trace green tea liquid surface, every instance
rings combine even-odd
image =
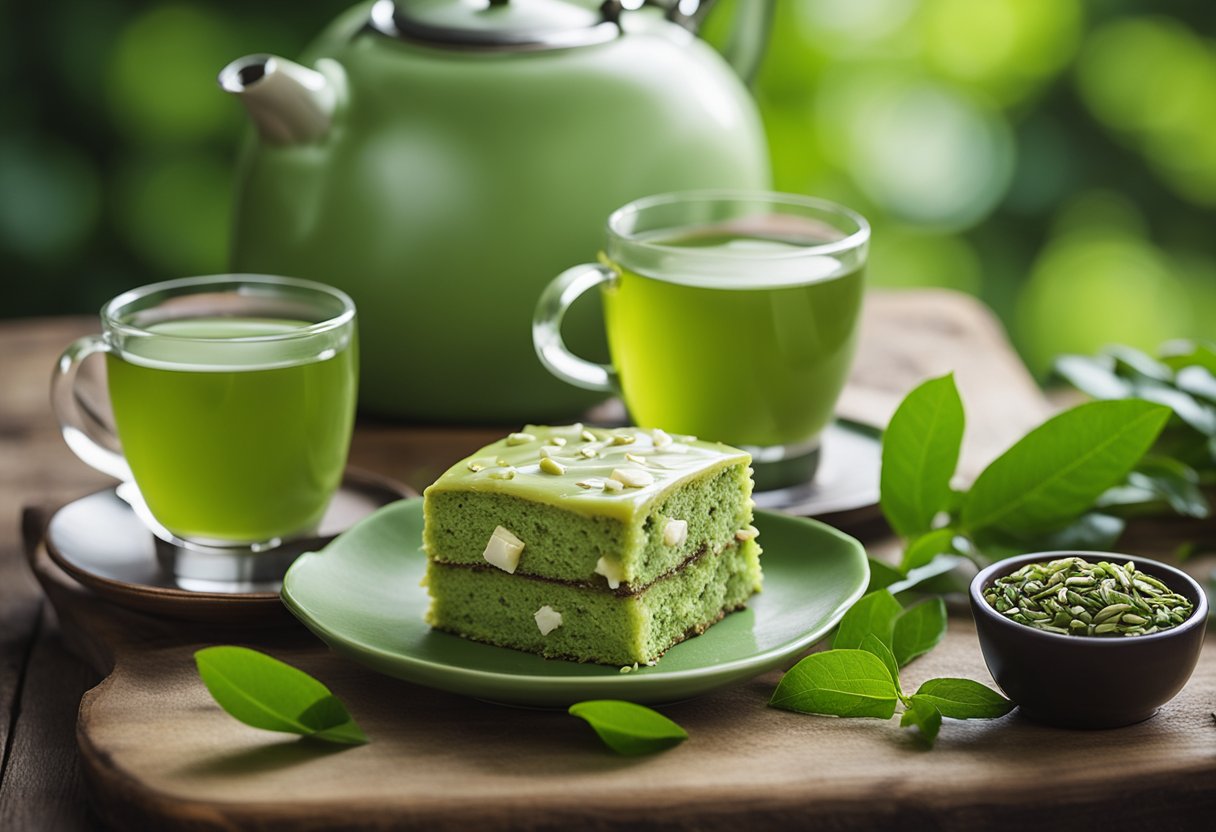
[[[309,531],[316,526],[341,479],[352,429],[357,379],[355,342],[330,354],[308,355],[301,340],[236,342],[232,339],[281,335],[299,330],[306,322],[273,319],[205,318],[158,323],[146,329],[171,338],[142,338],[124,347],[121,356],[107,355],[109,391],[124,455],[152,514],[168,529],[183,538],[237,542],[259,542]]]
[[[635,422],[734,444],[767,447],[813,440],[828,424],[848,373],[857,341],[857,321],[863,297],[862,268],[848,269],[832,256],[807,256],[805,246],[747,235],[699,234],[695,236],[674,234],[647,240],[674,249],[700,249],[699,256],[721,251],[725,256],[700,273],[680,273],[676,251],[670,269],[660,266],[662,279],[617,266],[620,278],[603,291],[609,343],[625,400]]]

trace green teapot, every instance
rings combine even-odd
[[[769,160],[759,116],[742,80],[754,70],[766,38],[772,0],[736,0],[732,38],[722,54],[695,36],[710,3],[694,1],[612,0],[381,0],[349,9],[324,32],[299,64],[271,55],[252,55],[232,62],[219,75],[221,88],[241,98],[256,128],[240,159],[231,260],[234,271],[307,277],[342,288],[354,298],[360,315],[361,409],[366,413],[427,422],[508,423],[569,418],[591,406],[598,396],[558,382],[536,361],[529,328],[536,298],[553,275],[597,250],[610,211],[646,194],[685,189],[770,187]],[[602,321],[593,301],[567,316],[567,341],[584,355],[603,353]]]

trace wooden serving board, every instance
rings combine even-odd
[[[1134,727],[1105,732],[1071,732],[1039,727],[1013,714],[994,722],[947,722],[935,750],[923,753],[893,721],[839,720],[796,715],[764,706],[780,674],[774,672],[727,691],[662,709],[690,732],[690,741],[658,756],[626,760],[604,750],[585,723],[561,713],[490,705],[386,678],[336,656],[300,627],[244,628],[174,622],[116,608],[84,589],[49,560],[40,541],[48,511],[34,509],[25,514],[26,554],[74,649],[105,677],[80,705],[76,739],[95,809],[117,828],[253,829],[386,828],[462,829],[477,824],[525,829],[644,828],[857,828],[1026,829],[1041,823],[1088,826],[1098,816],[1160,829],[1216,811],[1216,647],[1209,645],[1189,686],[1155,718]],[[883,425],[904,393],[927,376],[954,370],[969,412],[962,475],[970,476],[1050,411],[988,311],[970,299],[947,292],[873,293],[868,298],[856,371],[840,406],[842,416]],[[341,750],[242,726],[216,707],[196,675],[191,654],[200,647],[223,642],[260,648],[320,678],[344,701],[373,742]],[[363,422],[355,435],[351,463],[421,488],[449,464],[501,431],[411,427]],[[963,676],[990,683],[970,622],[955,619],[942,646],[906,669],[905,688],[932,676]],[[849,529],[863,537],[874,554],[892,554],[872,516]],[[36,458],[15,461],[37,471]],[[1148,554],[1162,543],[1148,535]]]
[[[77,734],[85,770],[98,813],[119,828],[260,829],[385,828],[465,829],[480,825],[526,829],[630,827],[721,829],[824,826],[833,829],[860,829],[896,823],[905,828],[1026,830],[1041,823],[1082,825],[1097,813],[1158,829],[1165,819],[1198,818],[1216,808],[1216,731],[1211,714],[1216,683],[1216,645],[1208,644],[1191,684],[1152,720],[1121,730],[1078,732],[1040,727],[1013,714],[996,721],[947,721],[935,750],[925,753],[895,721],[843,720],[797,715],[765,707],[780,674],[773,672],[733,689],[661,709],[687,729],[692,739],[671,751],[638,760],[618,757],[605,750],[584,723],[562,713],[497,706],[396,681],[341,659],[300,630],[193,629],[112,607],[76,584],[34,545],[31,562],[76,648],[107,677],[81,703]],[[338,749],[246,727],[219,710],[196,675],[192,651],[215,642],[255,646],[316,676],[338,694],[373,741],[364,747]],[[905,688],[937,675],[989,681],[970,622],[959,618],[937,650],[905,669]],[[41,518],[27,517],[32,533]]]

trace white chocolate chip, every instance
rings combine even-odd
[[[589,478],[591,479],[576,482],[576,485],[581,488],[588,489],[602,489],[605,485],[605,481],[597,478]]]
[[[483,553],[483,558],[490,564],[511,574],[515,572],[525,544],[511,532],[502,526],[497,526],[492,534]]]
[[[597,561],[594,572],[606,578],[609,588],[614,590],[618,588],[624,576],[620,563],[616,558],[600,557]]]
[[[548,457],[543,457],[540,461],[539,466],[540,470],[547,474],[559,476],[564,474],[566,469],[563,465],[556,460]]]
[[[746,541],[751,540],[757,537],[759,532],[754,526],[750,526],[736,531],[735,538],[740,541]]]
[[[542,446],[539,450],[539,455],[541,459],[553,457],[554,450],[551,446]]]
[[[673,440],[671,436],[661,429],[654,429],[651,434],[654,447],[660,449],[664,448],[672,444]]]
[[[670,518],[665,521],[662,532],[664,544],[670,547],[682,546],[686,541],[688,534],[688,523],[684,520]]]
[[[563,618],[561,613],[556,611],[549,605],[544,605],[537,610],[534,614],[535,621],[542,636],[546,636],[551,632],[561,626],[563,622]]]
[[[528,443],[536,440],[535,435],[524,432],[516,432],[508,435],[505,443],[509,446],[515,446]]]
[[[612,480],[616,480],[626,487],[641,488],[652,485],[655,481],[654,477],[648,472],[643,470],[630,468],[623,469],[614,469],[610,475]]]
[[[615,493],[623,491],[624,486],[620,481],[613,479],[604,480],[602,486],[605,491]]]

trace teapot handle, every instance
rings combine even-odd
[[[746,84],[750,84],[758,71],[767,46],[776,5],[775,0],[736,0],[735,18],[732,22],[728,39],[721,49],[722,55]],[[689,3],[675,0],[668,7],[667,17],[696,34],[719,0],[701,0],[690,13],[682,11]]]

